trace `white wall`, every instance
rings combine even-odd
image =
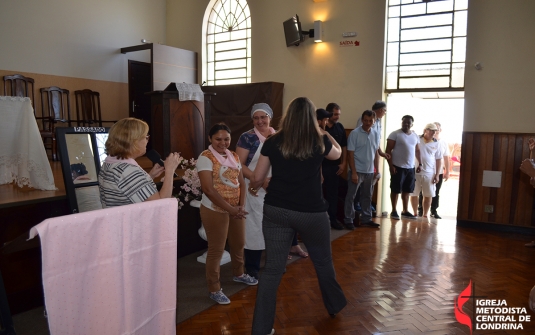
[[[535,109],[533,101],[535,97],[535,10],[535,0],[470,0],[468,14],[467,49],[465,84],[465,108],[464,131],[494,132],[535,133]],[[479,72],[473,67],[476,62],[483,63],[483,69]]]
[[[119,48],[139,44],[142,38],[198,52],[201,67],[202,35],[202,20],[209,0],[101,0],[83,1],[61,0],[0,1],[0,29],[2,40],[0,51],[0,70],[27,72],[126,83],[127,79],[127,58],[148,61],[148,51],[121,55]],[[285,106],[292,98],[303,95],[310,97],[317,105],[324,107],[329,101],[337,101],[342,107],[342,121],[346,127],[351,128],[363,110],[369,108],[374,101],[382,98],[385,10],[386,0],[333,0],[316,3],[310,0],[249,0],[252,18],[253,36],[253,82],[276,81],[285,83]],[[535,0],[469,0],[469,6],[464,130],[470,131],[513,132],[533,132],[535,118],[531,101],[535,94],[535,21],[532,16],[535,12]],[[325,42],[318,45],[307,39],[300,47],[285,47],[282,22],[296,13],[300,15],[303,29],[311,29],[313,20],[320,19],[324,20]],[[340,48],[338,44],[344,31],[357,31],[360,47]],[[476,72],[474,62],[482,62],[484,69]]]
[[[205,11],[210,0],[166,0],[166,39],[168,45],[188,50],[195,51],[198,53],[199,70],[199,80],[201,75],[202,33],[202,24]]]
[[[324,107],[330,102],[337,102],[342,108],[341,122],[348,128],[353,127],[362,111],[369,109],[376,100],[384,98],[382,92],[386,1],[372,0],[334,0],[318,3],[308,0],[248,0],[252,21],[252,82],[273,81],[285,83],[284,107],[294,98],[300,96],[307,96],[319,107]],[[167,40],[169,45],[199,52],[199,66],[202,66],[201,24],[209,0],[167,0]],[[307,40],[298,47],[286,47],[282,22],[296,14],[300,15],[303,30],[313,29],[313,20],[324,20],[325,43],[316,44],[311,40]],[[361,46],[340,48],[338,42],[349,39],[342,38],[342,32],[357,31]]]
[[[62,0],[27,0],[9,1],[0,1],[0,30],[3,44],[0,48],[0,69],[6,70],[119,82],[127,82],[127,59],[134,59],[149,61],[148,52],[122,55],[119,48],[141,44],[142,38],[157,42],[165,43],[165,0],[98,0],[84,1]]]

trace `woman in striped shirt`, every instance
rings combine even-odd
[[[149,140],[149,127],[144,121],[134,118],[121,119],[111,127],[108,138],[105,144],[107,156],[102,166],[98,177],[101,201],[103,208],[125,205],[164,198],[172,198],[173,175],[179,163],[178,153],[171,153],[166,159],[163,167],[157,164],[147,173],[138,165],[135,159],[144,155],[146,151],[146,146]],[[164,172],[165,176],[161,190],[158,191],[153,180]]]

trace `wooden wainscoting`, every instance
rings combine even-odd
[[[71,109],[71,119],[76,119],[76,109],[74,91],[77,90],[90,89],[94,91],[100,92],[102,115],[102,120],[118,120],[129,116],[128,90],[128,85],[127,83],[79,78],[24,72],[14,70],[0,69],[0,95],[3,95],[4,86],[1,78],[6,75],[20,74],[35,79],[34,87],[35,101],[32,102],[36,115],[40,117],[42,113],[40,89],[44,87],[57,86],[70,91]]]
[[[529,157],[528,139],[535,136],[533,134],[464,132],[463,137],[461,155],[459,195],[457,221],[471,221],[525,227],[535,227],[535,192],[529,181],[529,177],[519,170],[522,161]],[[502,171],[501,188],[486,187],[482,186],[483,170]],[[494,213],[485,213],[485,205],[494,205]]]

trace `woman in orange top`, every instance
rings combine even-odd
[[[245,215],[248,213],[244,210],[246,191],[245,184],[238,155],[228,150],[231,138],[230,129],[223,122],[213,126],[209,132],[209,140],[211,144],[208,149],[202,152],[199,157],[196,165],[203,193],[200,210],[200,214],[207,236],[208,248],[206,260],[206,275],[210,298],[220,304],[227,304],[231,302],[222,291],[220,283],[220,263],[227,238],[229,243],[233,275],[233,280],[249,285],[257,285],[258,281],[244,273]]]

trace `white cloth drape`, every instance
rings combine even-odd
[[[15,181],[19,187],[27,186],[43,190],[56,190],[54,179],[33,111],[30,98],[0,96],[0,184],[7,184]]]
[[[204,94],[199,85],[198,84],[176,83],[176,86],[179,93],[179,101],[185,101],[194,100],[203,102],[204,100]]]
[[[53,335],[71,334],[128,335],[155,334],[162,335],[175,334],[177,269],[177,216],[178,204],[175,198],[171,198],[58,217],[46,220],[31,229],[30,238],[38,234],[41,241],[44,296],[50,331]]]
[[[245,178],[246,188],[246,201],[245,210],[249,213],[246,217],[245,231],[246,233],[245,244],[245,248],[251,250],[265,250],[265,242],[262,230],[263,211],[264,199],[267,192],[261,187],[259,187],[256,197],[250,194],[249,189],[250,180]],[[260,144],[248,167],[252,171],[254,171],[257,165],[263,143]],[[271,177],[271,167],[267,177]]]

